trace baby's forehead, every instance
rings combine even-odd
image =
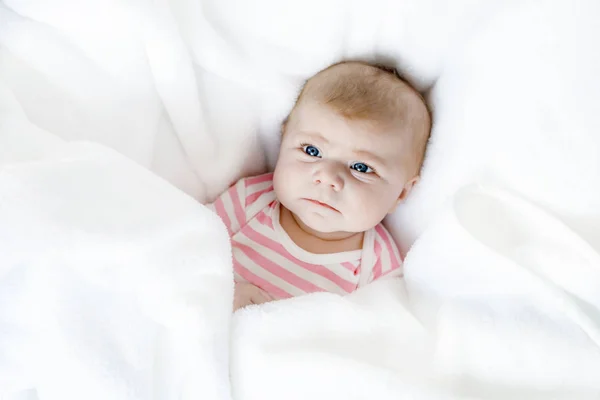
[[[334,126],[338,125],[347,126],[349,131],[359,136],[363,136],[367,141],[380,140],[401,140],[410,133],[408,131],[412,128],[406,119],[398,115],[398,118],[383,119],[373,118],[349,118],[341,113],[335,108],[313,99],[307,99],[297,106],[291,118],[297,128],[309,130],[313,129],[322,130],[324,135],[334,135],[338,133]]]
[[[406,82],[394,74],[367,64],[351,62],[334,65],[318,73],[307,81],[296,102],[295,108],[306,102],[316,102],[330,107],[335,111],[350,120],[395,124],[409,124],[414,121],[429,120],[429,111],[420,93]]]

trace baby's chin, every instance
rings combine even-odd
[[[317,232],[324,233],[332,233],[337,232],[344,231],[342,224],[339,223],[339,221],[335,221],[331,216],[326,216],[313,212],[304,210],[302,212],[295,214],[296,218],[300,220],[305,226]]]
[[[300,215],[296,215],[301,221],[307,227],[316,232],[324,234],[331,234],[343,232],[350,233],[357,233],[366,231],[367,229],[363,230],[358,227],[354,227],[347,223],[341,215],[338,217],[326,216],[315,213],[305,212]]]

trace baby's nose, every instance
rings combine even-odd
[[[315,184],[320,185],[325,185],[330,186],[333,190],[338,191],[344,188],[344,182],[343,178],[339,172],[334,168],[328,167],[330,168],[323,168],[316,172],[313,179]]]

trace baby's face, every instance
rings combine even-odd
[[[328,108],[313,102],[307,102],[297,107],[287,126],[282,142],[274,176],[274,187],[278,200],[306,225],[316,231],[325,233],[340,232],[363,232],[376,226],[408,193],[416,180],[412,174],[411,163],[412,157],[406,157],[409,144],[397,127],[377,127],[364,121],[349,121]]]

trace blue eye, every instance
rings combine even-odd
[[[320,150],[314,146],[310,145],[304,145],[303,148],[304,152],[310,156],[312,157],[316,157],[320,158],[321,156]]]
[[[351,164],[350,168],[358,172],[363,173],[373,173],[374,171],[372,168],[365,164],[360,162],[356,162]]]

